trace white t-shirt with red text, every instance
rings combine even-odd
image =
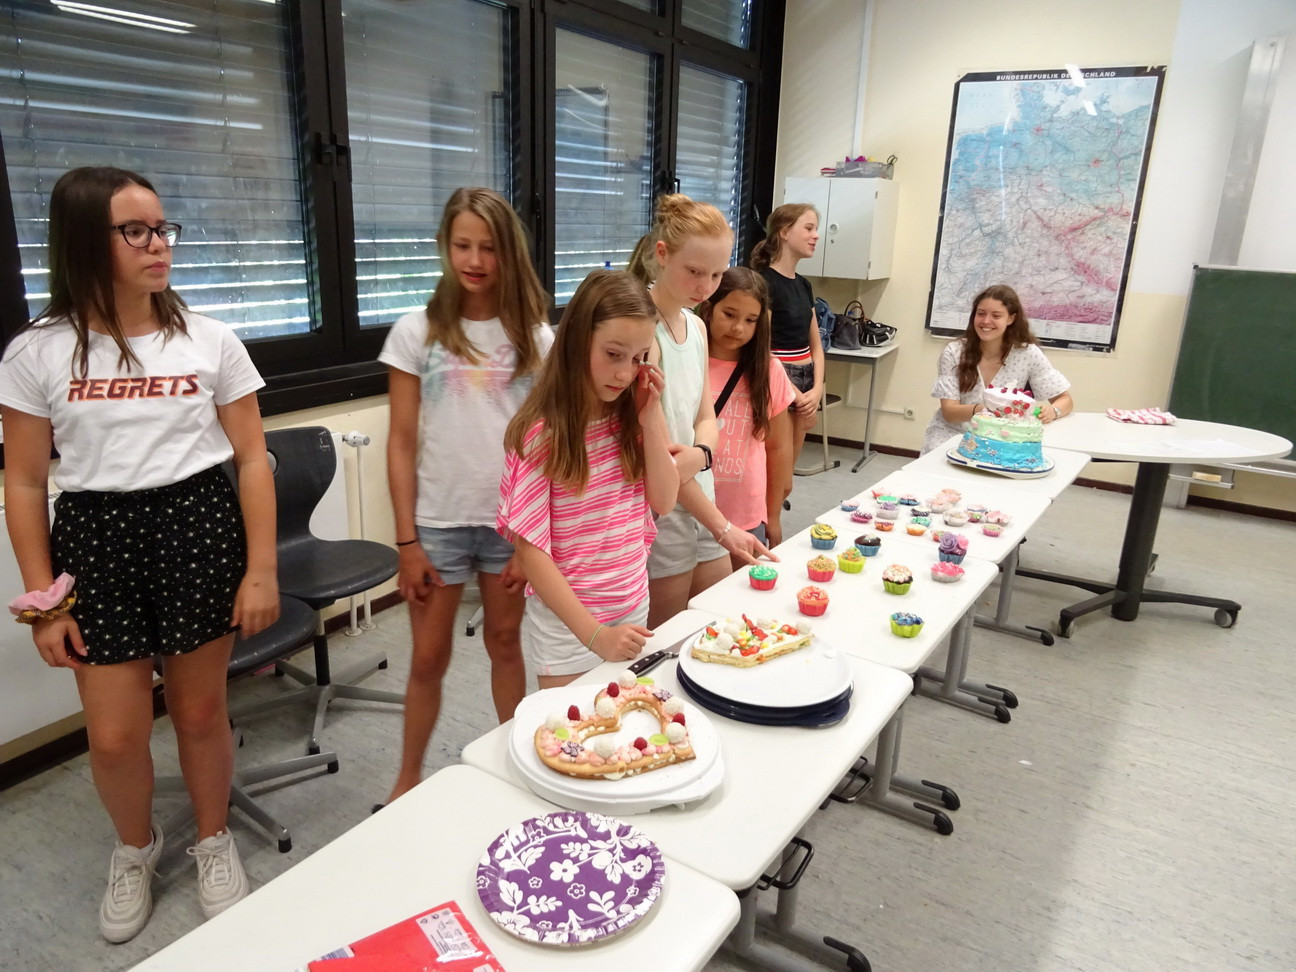
[[[127,340],[140,364],[129,368],[120,365],[120,350],[110,336],[91,331],[88,336],[88,366],[84,376],[77,375],[74,359],[77,338],[70,323],[62,321],[23,330],[9,344],[0,367],[0,404],[51,421],[54,445],[62,458],[54,474],[55,487],[67,491],[125,492],[173,484],[228,460],[234,451],[218,419],[216,407],[226,405],[265,386],[242,343],[228,324],[184,311],[187,333],[164,338],[161,331]]]

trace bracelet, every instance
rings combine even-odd
[[[732,527],[732,522],[727,521],[725,526],[719,534],[715,538],[716,543],[720,543],[730,530]]]
[[[77,599],[74,593],[70,593],[51,608],[45,609],[30,608],[22,610],[16,613],[15,619],[17,623],[32,625],[41,620],[52,620],[67,614],[76,603]]]
[[[701,443],[695,443],[695,447],[701,450],[704,454],[705,461],[701,471],[706,471],[711,469],[713,465],[713,453],[710,447]]]
[[[75,578],[64,571],[48,589],[27,592],[10,601],[8,607],[18,623],[31,624],[38,620],[51,620],[67,613],[76,602],[76,598],[73,592]]]
[[[417,538],[405,541],[399,541],[394,544],[397,547],[401,547],[411,545],[419,542]]]
[[[592,634],[586,646],[587,650],[593,652],[593,645],[598,633],[606,626],[600,622]]]

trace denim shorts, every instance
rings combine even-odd
[[[791,383],[799,392],[806,393],[814,387],[814,364],[812,360],[794,362],[780,361]]]
[[[653,580],[691,572],[697,565],[728,556],[728,552],[696,518],[681,506],[677,505],[673,510],[656,520],[657,534],[649,552],[648,575]]]
[[[462,584],[479,572],[501,574],[514,552],[513,546],[490,527],[482,526],[447,527],[430,527],[418,526],[418,538],[431,563],[446,584]]]

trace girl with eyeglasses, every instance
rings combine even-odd
[[[117,834],[99,917],[101,934],[112,943],[129,940],[143,928],[152,910],[151,881],[164,838],[151,816],[154,778],[150,747],[154,656],[162,656],[167,709],[177,735],[180,765],[196,815],[197,843],[187,851],[197,859],[200,905],[209,918],[247,895],[248,882],[226,822],[233,758],[226,708],[226,674],[236,629],[249,637],[278,618],[274,491],[255,391],[264,384],[232,328],[189,311],[170,285],[172,249],[181,227],[165,221],[161,201],[145,177],[115,167],[86,167],[65,172],[51,192],[49,219],[49,305],[9,343],[0,366],[0,402],[7,448],[4,493],[9,533],[27,592],[10,603],[11,611],[31,625],[35,646],[48,666],[72,669],[84,709],[94,783]],[[54,523],[47,517],[51,447],[59,449]],[[238,475],[237,493],[220,466],[231,458]]]

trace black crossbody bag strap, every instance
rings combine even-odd
[[[735,363],[734,368],[730,376],[722,390],[715,400],[714,409],[716,415],[719,416],[723,409],[741,376],[739,363]]]

